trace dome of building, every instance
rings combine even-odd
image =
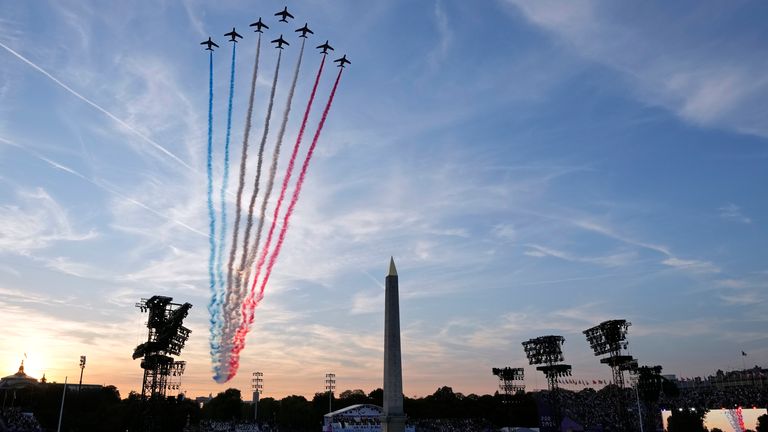
[[[24,364],[22,360],[17,373],[4,377],[0,379],[0,390],[19,389],[26,388],[37,384],[38,380],[35,378],[28,375],[24,372]]]

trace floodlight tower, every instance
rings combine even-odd
[[[257,372],[253,372],[251,382],[252,390],[253,394],[254,412],[254,422],[257,423],[258,405],[260,393],[263,389],[263,373],[258,371]]]
[[[632,356],[624,354],[628,347],[627,334],[628,328],[632,324],[629,322],[620,318],[620,320],[611,320],[605,321],[594,327],[588,329],[583,332],[587,339],[596,356],[608,356],[601,359],[600,362],[609,365],[612,371],[613,383],[620,388],[624,388],[624,370],[632,370],[632,365],[634,360]],[[634,363],[636,367],[636,360]]]
[[[327,373],[325,376],[325,388],[328,392],[329,396],[329,413],[332,412],[332,403],[333,393],[336,388],[336,377],[335,373]]]
[[[180,386],[180,380],[185,368],[185,362],[175,362],[171,356],[178,356],[183,348],[192,331],[181,325],[192,305],[188,303],[180,304],[172,303],[173,298],[161,296],[154,296],[148,299],[143,299],[135,305],[142,312],[148,312],[148,318],[147,322],[148,334],[147,341],[137,346],[133,354],[133,359],[142,358],[141,366],[144,371],[142,390],[142,399],[165,398],[167,389],[172,388],[177,390]]]
[[[572,368],[571,365],[560,363],[565,360],[561,349],[565,339],[563,336],[549,335],[531,339],[522,343],[522,344],[530,365],[542,365],[535,368],[543,372],[547,378],[549,391],[553,391],[557,389],[557,380],[559,377],[570,376]]]
[[[492,373],[500,379],[499,388],[505,395],[506,401],[509,401],[510,397],[514,394],[525,389],[525,385],[520,383],[524,380],[524,368],[517,368],[505,367],[503,368],[492,368]]]
[[[78,387],[78,395],[80,391],[82,384],[83,374],[86,363],[86,358],[85,354],[80,356],[80,361],[79,366],[81,370],[79,382]]]

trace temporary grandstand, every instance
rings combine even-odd
[[[377,432],[382,430],[381,419],[383,412],[382,407],[370,404],[357,404],[328,413],[324,416],[323,427],[323,432]],[[406,432],[415,432],[414,426],[406,426]]]

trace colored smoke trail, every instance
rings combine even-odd
[[[245,184],[245,178],[247,170],[247,162],[250,132],[252,125],[252,118],[260,55],[261,33],[258,38],[247,112],[245,122],[236,200],[236,208],[233,227],[232,241],[227,268],[227,285],[226,296],[224,300],[224,328],[222,334],[223,347],[221,352],[226,353],[230,350],[227,344],[231,339],[231,334],[235,327],[238,320],[238,310],[243,298],[239,293],[239,282],[233,291],[233,268],[237,253],[242,209],[242,197]],[[220,367],[226,370],[228,363],[221,360]],[[222,376],[227,373],[218,373]],[[238,271],[238,282],[240,275]]]
[[[270,277],[274,265],[281,250],[293,211],[298,201],[308,168],[321,132],[323,128],[336,92],[343,71],[342,67],[335,82],[316,132],[305,159],[296,185],[296,189],[290,203],[283,220],[283,225],[280,232],[277,243],[268,263],[266,272],[261,284],[257,298],[254,307],[258,305],[263,298],[263,294],[267,283]],[[256,279],[254,279],[252,290],[255,285]],[[248,317],[252,322],[253,316]]]
[[[215,311],[217,316],[214,320],[213,330],[221,339],[221,330],[224,324],[225,317],[223,317],[223,304],[225,292],[225,285],[223,269],[223,259],[225,240],[225,236],[227,228],[226,199],[226,191],[228,183],[229,171],[229,149],[231,134],[231,126],[235,76],[236,48],[237,44],[233,42],[231,65],[226,130],[224,152],[223,178],[220,190],[220,206],[221,220],[216,258],[216,275],[218,283],[217,295]],[[217,376],[220,375],[220,366],[214,361],[214,370]]]
[[[282,142],[284,137],[289,116],[293,97],[298,78],[303,56],[304,47],[306,39],[302,39],[302,44],[297,62],[283,115],[281,126],[278,134],[274,150],[267,183],[260,210],[259,221],[254,244],[249,257],[248,266],[249,270],[252,266],[258,251],[265,221],[266,209],[273,188],[277,170]],[[264,258],[260,257],[256,269],[257,278],[261,270]],[[244,280],[247,282],[251,277],[249,272]],[[249,294],[249,298],[253,299],[253,289]],[[263,256],[266,252],[266,247],[261,255]]]
[[[218,350],[218,345],[215,338],[216,310],[216,282],[214,270],[215,256],[215,225],[216,217],[213,202],[213,178],[212,157],[213,99],[213,51],[209,56],[209,92],[208,115],[207,156],[206,171],[207,169],[207,203],[209,219],[209,286],[211,293],[211,300],[208,306],[210,317],[210,347],[212,359]]]
[[[341,76],[344,69],[342,67],[338,74],[309,149],[302,166],[295,190],[288,208],[283,220],[283,225],[281,229],[275,249],[270,259],[265,276],[261,284],[258,297],[254,299],[250,295],[243,307],[243,311],[247,305],[249,309],[248,314],[240,325],[235,336],[233,349],[230,356],[229,379],[234,376],[239,367],[239,354],[245,346],[245,338],[254,319],[255,308],[263,298],[264,290],[271,274],[272,269],[281,250],[293,211],[298,201],[308,168],[321,132],[323,128],[338,87]],[[252,294],[258,279],[258,275],[253,281],[251,289]]]
[[[254,182],[254,187],[250,199],[249,207],[243,241],[243,246],[239,270],[239,274],[235,281],[239,297],[243,298],[245,294],[244,290],[247,288],[247,283],[242,283],[250,278],[250,269],[253,260],[249,260],[249,245],[250,235],[253,225],[253,215],[257,196],[258,196],[265,144],[268,136],[269,128],[280,67],[282,50],[280,50],[277,61],[265,120],[265,124],[259,148],[257,166],[257,171]]]

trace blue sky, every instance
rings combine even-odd
[[[608,318],[630,319],[630,350],[642,364],[662,364],[665,372],[687,377],[742,366],[742,349],[749,365],[766,363],[765,313],[768,278],[765,186],[768,182],[768,52],[767,5],[756,2],[693,2],[628,4],[604,1],[306,1],[289,5],[297,20],[288,27],[271,16],[285,4],[271,1],[187,2],[0,1],[0,154],[0,310],[6,324],[0,339],[0,362],[10,373],[25,351],[33,368],[56,380],[77,374],[78,355],[88,354],[86,381],[116,383],[124,394],[140,386],[140,367],[129,357],[141,334],[141,317],[133,305],[139,298],[161,293],[195,305],[187,321],[193,332],[183,357],[189,364],[183,387],[194,396],[235,386],[247,391],[250,371],[264,371],[266,396],[320,392],[325,372],[336,372],[340,389],[379,387],[382,375],[383,277],[391,254],[400,272],[405,394],[424,396],[443,384],[465,393],[490,393],[496,389],[490,367],[525,365],[522,340],[552,333],[566,336],[565,355],[578,378],[608,378],[610,372],[593,357],[581,331]],[[261,15],[272,28],[266,35],[291,34],[285,60],[292,64],[298,51],[293,29],[308,21],[318,45],[327,39],[353,62],[343,78],[277,265],[244,352],[241,374],[226,386],[213,383],[207,353],[207,217],[205,203],[205,141],[207,106],[207,56],[197,43],[210,35],[223,46],[215,55],[217,170],[220,174],[229,54],[223,33],[235,26],[247,37],[239,46],[233,125],[233,167],[237,167],[255,39],[245,27]],[[306,52],[286,141],[292,143],[320,56]],[[252,142],[260,135],[270,73],[260,74]],[[529,388],[546,384],[532,367],[526,367]],[[272,70],[275,50],[264,49],[261,71]],[[275,112],[282,112],[288,82],[281,80]],[[323,101],[333,82],[326,72],[319,91]],[[287,165],[288,151],[284,149],[279,172]],[[165,148],[190,168],[157,149]],[[11,50],[51,75],[46,76]]]

